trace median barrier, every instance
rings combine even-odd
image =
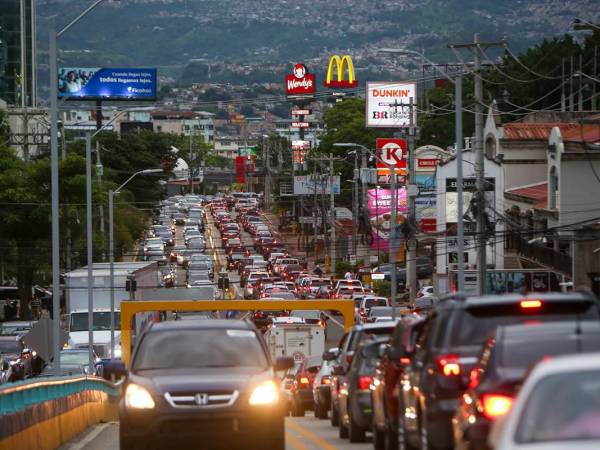
[[[5,385],[0,388],[0,450],[38,450],[55,449],[96,423],[118,420],[118,403],[121,389],[119,384],[114,384],[97,377],[68,377],[39,378]]]

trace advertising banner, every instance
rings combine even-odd
[[[313,178],[312,176],[294,176],[294,195],[309,195],[320,194],[329,195],[331,191],[330,180],[329,176]],[[335,196],[340,193],[340,176],[333,176],[333,192]]]
[[[292,140],[292,152],[293,162],[296,164],[303,164],[306,158],[306,154],[310,151],[310,142],[305,140]]]
[[[417,101],[416,83],[374,82],[368,82],[366,89],[366,127],[382,127],[389,128],[408,127],[410,124],[410,99],[413,98],[413,105],[416,105]],[[416,106],[413,109],[413,119],[415,125],[417,123]]]
[[[60,68],[58,76],[58,85],[59,99],[64,97],[75,100],[155,100],[157,95],[157,69],[115,68]]]
[[[391,195],[392,191],[389,189],[370,189],[368,192],[368,211],[371,230],[371,249],[389,249],[389,239],[391,228]],[[397,224],[403,223],[408,209],[407,196],[405,188],[399,188],[396,195],[397,213]]]
[[[246,158],[243,156],[237,156],[235,160],[236,174],[236,182],[241,184],[246,182],[245,181],[245,170]]]
[[[285,79],[286,83],[286,95],[291,96],[312,96],[315,92],[316,84],[315,75],[309,73],[305,65],[303,64],[296,64],[294,68],[293,74],[288,74]]]

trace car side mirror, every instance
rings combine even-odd
[[[344,370],[342,366],[340,365],[338,365],[334,367],[332,372],[334,376],[340,376],[344,375]]]
[[[277,371],[283,371],[292,368],[294,365],[294,359],[289,357],[278,357],[275,362],[274,366],[274,370]]]

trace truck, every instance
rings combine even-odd
[[[274,323],[268,327],[264,335],[266,341],[269,347],[271,355],[273,359],[284,356],[293,358],[296,362],[300,362],[309,357],[314,356],[321,356],[325,349],[325,330],[322,326],[317,324],[295,323]]]
[[[98,356],[102,358],[120,357],[120,304],[122,300],[140,300],[145,289],[155,288],[159,287],[158,267],[156,262],[115,262],[114,267],[115,340],[115,355],[110,355],[111,339],[110,312],[111,281],[110,276],[110,263],[94,263],[92,267],[93,299],[93,319],[94,323],[93,340],[94,348]],[[87,266],[65,273],[66,314],[64,318],[69,336],[68,343],[68,348],[87,348],[89,344],[88,311],[88,273]],[[136,317],[136,320],[147,321],[147,317]]]

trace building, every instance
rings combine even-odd
[[[301,140],[300,133],[300,128],[292,127],[292,122],[297,122],[296,120],[286,119],[280,119],[275,122],[276,128],[276,133],[280,136],[289,140],[290,141]],[[311,128],[304,128],[304,140],[309,141],[312,149],[318,147],[320,141],[319,136],[324,132],[322,125],[318,122],[313,122],[309,119],[304,119],[311,124]]]
[[[0,99],[5,101],[9,107],[35,107],[37,102],[36,93],[36,0],[0,0]]]
[[[213,120],[214,114],[207,112],[181,111],[154,111],[150,113],[151,120],[154,125],[154,131],[160,132],[180,134],[187,136],[195,136],[202,137],[205,143],[212,144],[214,140],[214,124]]]
[[[458,218],[456,179],[457,167],[456,156],[438,163],[436,174],[437,208],[436,230],[439,235],[436,247],[437,293],[443,293],[449,290],[448,277],[449,272],[456,269],[458,258],[458,244],[456,235],[458,219],[463,221],[465,234],[463,259],[465,263],[465,269],[476,269],[478,244],[476,238],[476,218],[473,210],[475,205],[473,201],[475,188],[475,168],[476,152],[471,148],[463,150],[463,218]],[[487,267],[493,269],[504,269],[504,221],[502,216],[504,197],[504,180],[503,167],[497,160],[486,157],[484,161],[485,191],[486,212],[488,220],[488,236],[486,251]],[[468,280],[472,284],[471,288],[476,291],[478,280]]]

